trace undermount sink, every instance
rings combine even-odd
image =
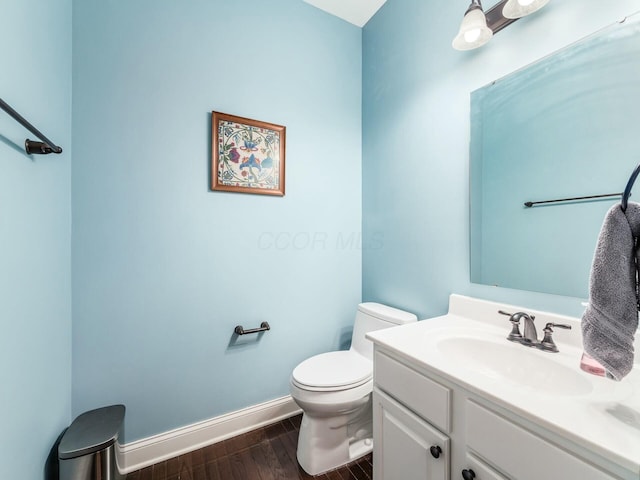
[[[590,393],[593,389],[592,384],[584,378],[582,372],[575,365],[575,370],[555,360],[552,353],[547,353],[502,339],[467,337],[445,337],[438,340],[436,344],[439,353],[446,355],[451,362],[462,362],[464,367],[491,378],[550,394],[570,396],[584,395]]]

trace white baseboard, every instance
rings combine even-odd
[[[290,396],[280,398],[246,408],[140,440],[123,445],[119,452],[118,463],[123,473],[128,473],[177,456],[261,427],[295,415],[302,412]]]

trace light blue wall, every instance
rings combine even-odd
[[[79,0],[74,2],[73,96],[73,413],[120,401],[127,405],[126,438],[128,442],[288,394],[289,373],[300,360],[319,352],[344,346],[361,294],[361,250],[355,241],[361,225],[361,30],[298,0],[219,0],[107,2]],[[211,109],[287,126],[286,196],[282,198],[208,191]],[[234,326],[255,327],[265,320],[273,327],[258,343],[229,346]]]
[[[8,443],[0,450],[0,478],[41,479],[48,450],[71,418],[71,374],[73,370],[73,413],[116,402],[127,404],[127,442],[286,394],[288,374],[296,363],[314,353],[345,346],[356,303],[363,297],[404,307],[424,317],[445,312],[449,293],[456,292],[576,314],[582,310],[577,299],[472,285],[468,279],[468,187],[469,93],[634,11],[635,0],[618,1],[605,7],[595,0],[552,1],[543,11],[504,30],[486,47],[475,52],[459,53],[449,47],[465,6],[443,1],[390,0],[362,32],[297,0],[190,1],[75,2],[71,27],[71,0],[10,0],[3,10],[1,95],[66,150],[63,155],[30,159],[19,152],[26,133],[0,112],[0,236],[0,316],[3,327],[0,362],[4,386],[1,420]],[[211,109],[287,125],[287,194],[283,199],[207,191]],[[234,325],[254,326],[267,319],[274,327],[256,343],[229,345]],[[71,32],[73,36],[73,173],[71,181]],[[357,238],[363,211],[363,265]],[[73,369],[71,363],[71,306],[73,311]],[[73,196],[73,240],[71,236],[70,192]],[[71,301],[70,262],[73,270],[73,305]],[[43,22],[32,28],[34,11]]]
[[[0,424],[3,428],[0,452],[0,479],[38,480],[43,478],[46,458],[56,439],[69,422],[71,413],[71,277],[70,270],[71,212],[70,189],[71,129],[71,0],[9,0],[2,2],[0,37],[0,96],[52,140],[63,147],[64,154],[28,157],[23,150],[24,139],[34,137],[0,109],[0,323],[2,327],[0,338],[0,377],[3,383],[0,398]]]
[[[393,303],[416,312],[423,318],[446,312],[449,293],[459,293],[580,316],[583,309],[579,299],[475,285],[469,282],[469,197],[468,193],[469,119],[470,92],[561,48],[637,10],[637,1],[631,0],[604,3],[596,0],[567,0],[549,3],[544,9],[507,27],[482,49],[460,53],[450,46],[467,5],[458,1],[389,0],[365,27],[363,34],[363,235],[365,239],[383,238],[382,247],[365,249],[363,253],[363,299]]]

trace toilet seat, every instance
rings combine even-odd
[[[366,383],[372,379],[373,369],[372,361],[353,351],[336,351],[321,354],[311,357],[299,364],[292,373],[292,383],[302,389],[312,391],[337,391],[346,390],[357,387]]]

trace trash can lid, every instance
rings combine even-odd
[[[94,453],[108,447],[114,443],[117,438],[125,416],[125,405],[115,405],[88,411],[78,416],[64,434],[58,448],[59,459],[69,459]]]

